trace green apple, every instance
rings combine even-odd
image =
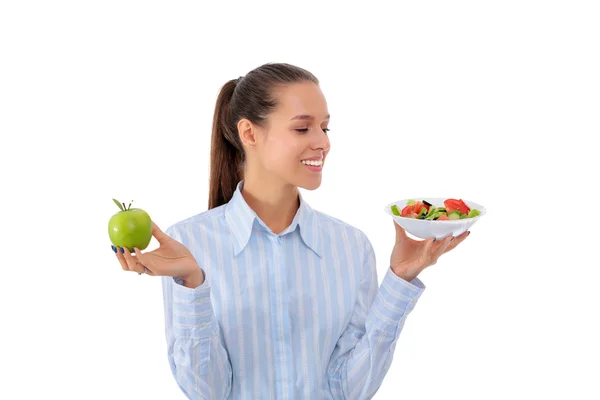
[[[121,210],[110,218],[108,226],[108,231],[111,242],[114,246],[128,248],[130,252],[134,251],[134,247],[143,250],[149,245],[152,235],[152,225],[150,216],[144,210],[136,208],[131,209],[131,202],[127,208],[124,203],[120,203],[114,199],[113,200]]]

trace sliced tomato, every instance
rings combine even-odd
[[[408,205],[403,208],[401,213],[402,217],[416,218],[421,210],[422,208],[426,208],[428,212],[430,207],[420,201],[416,201],[413,205]]]
[[[429,207],[426,205],[421,201],[418,201],[414,203],[413,208],[413,212],[417,213],[418,214],[421,210],[422,208],[426,208],[427,211],[429,211]]]
[[[448,199],[444,201],[444,204],[446,208],[446,212],[448,213],[452,211],[457,210],[464,214],[468,214],[470,210],[470,208],[466,205],[462,199]]]
[[[420,201],[416,201],[413,205],[413,211],[417,213],[421,210],[421,208],[425,206],[423,202]]]
[[[436,219],[439,220],[449,220],[449,218],[445,215],[443,215],[438,218]]]

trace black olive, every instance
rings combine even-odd
[[[440,217],[436,217],[434,218],[432,219],[435,220],[436,220]]]
[[[426,213],[422,215],[421,216],[419,219],[425,219],[426,217]]]
[[[432,206],[432,204],[424,200],[423,199],[423,203],[428,206]]]

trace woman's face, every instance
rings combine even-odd
[[[260,173],[266,173],[287,185],[292,185],[310,190],[314,190],[320,186],[325,159],[330,149],[330,142],[326,131],[329,123],[329,114],[325,98],[319,86],[311,82],[303,82],[285,86],[277,89],[275,93],[278,103],[278,107],[268,118],[268,126],[265,130],[258,133],[256,146],[247,150],[257,153],[258,157],[253,157],[263,171]]]

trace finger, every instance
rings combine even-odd
[[[423,249],[421,256],[422,260],[421,264],[426,265],[431,265],[433,261],[435,261],[432,256],[435,251],[438,242],[434,236],[423,241],[424,243],[422,250]]]
[[[404,229],[394,220],[393,221],[395,227],[396,235],[396,243],[404,239],[408,238]]]
[[[432,257],[436,263],[438,261],[437,260],[446,250],[451,243],[455,240],[454,236],[451,235],[441,240],[436,241],[439,242],[438,246],[433,250],[432,255]]]
[[[138,263],[141,264],[141,269],[142,271],[145,266],[146,270],[146,274],[151,275],[149,276],[154,276],[156,275],[154,271],[153,272],[153,267],[151,262],[149,262],[148,257],[142,253],[139,249],[134,247],[134,249]]]
[[[445,253],[449,252],[457,246],[469,236],[470,232],[471,231],[467,231],[456,237],[455,238],[446,249],[444,252]]]
[[[152,235],[156,238],[160,245],[166,244],[165,243],[170,237],[163,232],[153,221],[151,221],[152,225]]]
[[[144,266],[138,261],[137,257],[132,256],[128,249],[124,247],[123,246],[124,251],[123,255],[125,260],[126,260],[128,267],[130,271],[134,271],[138,273],[142,273]]]
[[[115,247],[116,251],[116,256],[124,271],[129,271],[129,269],[127,263],[122,254],[119,247]]]
[[[432,237],[425,240],[424,248],[424,253],[426,254],[430,254],[434,248],[434,247],[438,241],[437,240],[435,237]]]

